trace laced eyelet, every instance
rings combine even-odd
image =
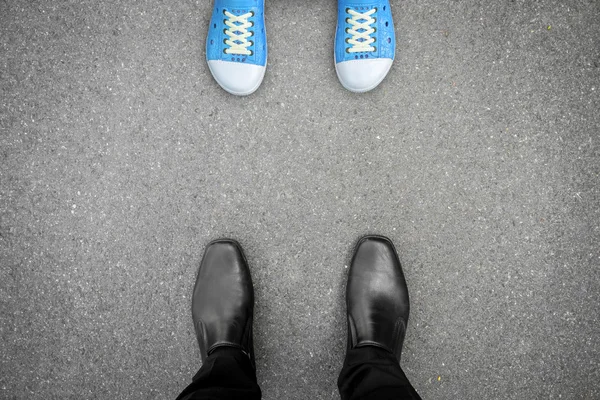
[[[345,33],[351,36],[344,41],[350,45],[346,51],[349,53],[366,53],[374,51],[372,45],[376,40],[373,36],[378,30],[376,26],[378,19],[374,15],[378,10],[378,8],[372,8],[365,6],[361,6],[354,10],[349,7],[345,10],[352,18],[346,18],[346,23],[351,26],[345,28]]]
[[[223,30],[223,35],[225,35],[223,42],[226,46],[224,53],[236,56],[242,56],[250,54],[252,52],[247,48],[250,46],[254,46],[254,42],[247,39],[254,36],[254,32],[249,29],[256,24],[248,19],[255,16],[255,12],[238,9],[232,9],[231,11],[223,10],[223,12],[227,18],[223,22],[225,26]],[[235,15],[235,14],[244,13],[241,15]]]

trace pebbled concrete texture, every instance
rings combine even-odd
[[[392,237],[400,254],[411,293],[412,314],[401,365],[423,399],[600,399],[599,289],[600,175],[600,3],[594,0],[392,1],[398,43],[396,61],[387,79],[374,92],[358,95],[345,91],[337,81],[332,59],[336,12],[334,1],[267,1],[270,62],[263,86],[252,96],[238,99],[222,91],[212,79],[204,59],[204,42],[211,10],[210,1],[40,1],[3,0],[0,11],[0,399],[175,399],[200,365],[190,314],[190,296],[203,248],[211,239],[230,236],[242,242],[251,267],[256,291],[255,337],[259,380],[265,399],[337,399],[336,381],[345,351],[344,285],[353,246],[361,234],[376,233]]]

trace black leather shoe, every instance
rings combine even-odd
[[[396,251],[391,241],[387,238],[379,236],[365,236],[358,243],[352,261],[349,273],[346,293],[348,328],[348,350],[368,346],[376,346],[394,353],[399,362],[409,316],[409,299],[407,286]]]
[[[251,363],[255,366],[254,358],[252,332],[254,297],[253,287],[249,268],[241,247],[237,242],[229,239],[222,239],[210,243],[207,247],[200,265],[192,299],[192,315],[203,363],[215,349],[221,347],[238,348],[250,357]]]

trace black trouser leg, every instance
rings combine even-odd
[[[232,400],[261,400],[261,391],[257,383],[256,375],[249,358],[239,349],[223,347],[217,349],[209,355],[198,372],[194,377],[192,383],[178,396],[177,400],[219,400],[223,399]]]
[[[338,386],[342,400],[421,400],[402,370],[394,354],[378,347],[368,346],[347,351],[346,359],[338,380]]]

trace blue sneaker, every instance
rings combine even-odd
[[[266,35],[264,19],[264,0],[214,0],[214,5],[206,47],[207,60],[210,71],[215,79],[223,89],[232,94],[241,96],[250,94],[257,90],[263,79],[266,70],[267,50]]]
[[[344,87],[353,92],[366,92],[378,86],[390,70],[395,54],[395,33],[390,4],[388,0],[338,0],[338,18],[335,43],[335,64],[338,77]]]

